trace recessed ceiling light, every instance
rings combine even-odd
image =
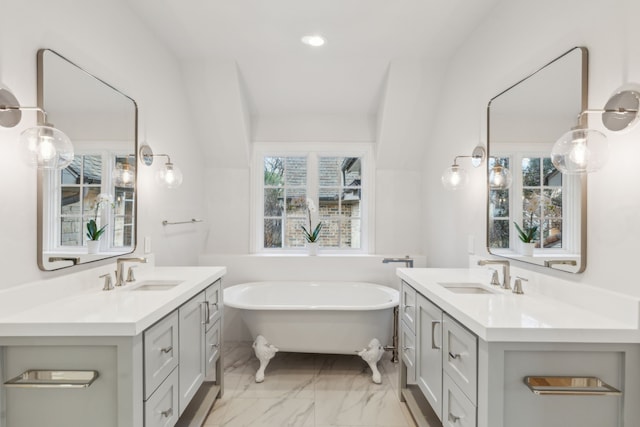
[[[321,46],[325,44],[325,40],[322,36],[318,35],[307,35],[301,38],[302,43],[306,44],[310,46],[317,47]]]

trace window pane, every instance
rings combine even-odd
[[[61,171],[61,182],[63,185],[67,184],[80,184],[80,176],[81,172],[82,156],[75,156],[71,164]]]
[[[300,218],[293,218],[291,219],[287,219],[287,228],[286,232],[285,245],[288,247],[304,247],[306,243],[306,240],[303,233],[302,226],[308,229],[309,228],[308,219]]]
[[[342,223],[341,228],[341,236],[340,247],[345,248],[360,249],[361,224],[361,220],[357,219],[345,218]]]
[[[540,175],[540,158],[526,158],[526,157],[522,159],[522,168],[523,186],[539,186],[541,182]]]
[[[334,157],[321,157],[319,160],[319,182],[320,186],[339,186],[342,184],[341,171],[341,163],[342,158]]]
[[[61,214],[66,215],[81,215],[80,194],[80,187],[61,187],[61,204],[60,202],[61,209]]]
[[[307,161],[306,157],[286,157],[285,178],[285,184],[288,186],[306,186],[307,168]]]
[[[295,188],[293,189],[287,189],[287,204],[286,209],[287,213],[287,217],[292,216],[307,216],[307,211],[306,188]]]
[[[264,216],[281,216],[283,211],[284,195],[284,189],[280,188],[268,188],[264,190]]]
[[[62,217],[60,220],[61,233],[60,234],[60,245],[67,246],[82,246],[82,236],[83,232],[82,227],[83,226],[80,218],[74,218]]]
[[[490,217],[492,218],[509,217],[509,190],[490,190]]]
[[[340,214],[339,194],[337,189],[329,189],[325,188],[320,190],[319,193],[320,198],[319,203],[319,213],[321,217],[336,215]]]
[[[489,246],[492,248],[509,248],[509,220],[494,220],[490,222],[489,233]]]
[[[85,214],[90,213],[92,217],[95,215],[97,206],[97,197],[100,193],[100,187],[84,187],[83,190],[83,210]],[[100,208],[103,209],[108,207],[100,205]]]
[[[551,158],[543,158],[543,175],[544,179],[543,185],[548,186],[555,186],[562,187],[562,174],[556,169],[551,160]]]
[[[284,185],[284,159],[280,157],[264,157],[264,186],[279,186]]]
[[[335,248],[339,247],[339,235],[340,221],[335,217],[333,218],[323,218],[322,220],[323,226],[320,233],[319,242],[322,247]]]
[[[264,219],[264,248],[282,248],[282,219]]]
[[[562,248],[562,220],[549,220],[545,222],[544,237],[543,246],[547,248]]]
[[[547,217],[562,218],[562,188],[551,190],[544,190],[544,198],[545,202],[544,209],[544,215]]]
[[[101,184],[102,162],[102,157],[98,155],[84,155],[83,158],[83,184]]]

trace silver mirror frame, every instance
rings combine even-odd
[[[134,241],[131,250],[126,252],[118,252],[113,254],[103,253],[101,258],[82,261],[77,257],[73,256],[65,259],[72,264],[53,268],[47,265],[44,252],[44,219],[43,215],[44,209],[44,170],[39,169],[37,179],[37,262],[40,269],[46,271],[53,271],[68,268],[117,257],[135,252],[138,242],[138,201],[139,197],[138,190],[138,171],[136,167],[134,181],[135,196],[133,201],[134,217],[133,215]],[[37,55],[37,106],[44,110],[44,80],[45,76],[44,57],[47,52],[54,54],[87,75],[121,95],[132,102],[134,113],[133,137],[134,143],[134,149],[132,155],[135,156],[135,163],[137,166],[138,160],[138,106],[136,101],[113,86],[92,74],[52,49],[43,48],[38,50]],[[38,124],[44,124],[44,117],[42,113],[38,113]]]
[[[562,263],[557,263],[546,261],[542,258],[539,263],[517,257],[513,257],[503,254],[493,252],[489,244],[490,240],[490,227],[491,215],[489,207],[490,203],[489,170],[487,161],[486,189],[486,231],[485,240],[487,252],[493,255],[500,257],[524,262],[560,271],[572,273],[581,273],[586,269],[587,251],[587,174],[581,175],[579,187],[580,195],[580,224],[579,228],[580,238],[580,262],[574,266]],[[490,116],[492,103],[499,97],[551,65],[578,49],[581,53],[581,74],[580,78],[581,96],[581,111],[588,110],[588,49],[584,47],[574,47],[517,82],[490,99],[487,106],[487,157],[491,157],[491,123]],[[587,127],[587,117],[583,115],[581,124]]]

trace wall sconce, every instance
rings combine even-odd
[[[113,182],[115,186],[120,187],[133,187],[134,183],[135,176],[133,168],[127,163],[117,163],[113,171]]]
[[[509,169],[495,161],[494,165],[489,172],[489,188],[493,190],[501,190],[508,189],[512,182],[512,175]]]
[[[36,166],[40,169],[64,169],[73,161],[74,155],[73,145],[66,134],[47,123],[46,112],[38,107],[24,107],[20,105],[16,97],[6,88],[0,86],[0,126],[9,128],[17,125],[22,117],[22,110],[39,111],[44,117],[44,124],[28,128],[21,133],[19,139],[24,155],[24,159],[28,164]]]
[[[154,154],[149,146],[145,144],[140,147],[139,152],[141,160],[145,165],[149,166],[153,164],[153,157],[166,157],[167,161],[162,169],[157,171],[155,177],[158,183],[163,186],[170,189],[179,187],[182,183],[183,177],[181,170],[172,163],[168,154]]]
[[[471,158],[471,162],[474,167],[480,166],[483,162],[486,156],[486,152],[483,146],[479,145],[474,148],[471,156],[456,156],[452,165],[443,172],[441,179],[444,188],[448,190],[456,190],[464,187],[468,180],[468,175],[465,169],[461,168],[457,163],[459,158]]]
[[[578,117],[578,127],[562,135],[554,145],[551,152],[551,159],[555,167],[564,174],[578,174],[594,172],[600,169],[608,161],[608,145],[606,135],[598,130],[582,127],[583,116],[589,113],[600,113],[603,125],[609,130],[615,132],[630,128],[638,122],[640,107],[640,92],[633,90],[620,90],[610,98],[602,110],[586,110],[581,112]]]

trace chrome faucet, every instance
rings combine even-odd
[[[502,265],[503,269],[503,280],[501,285],[502,289],[511,290],[510,281],[510,264],[508,260],[479,260],[477,265],[483,266],[491,264],[495,264]]]
[[[124,277],[124,262],[132,262],[147,263],[147,259],[142,257],[126,257],[124,258],[118,258],[117,260],[116,277],[116,281],[115,286],[121,286],[125,284]]]
[[[406,268],[413,268],[413,266],[414,260],[407,255],[403,258],[384,258],[381,263],[390,263],[401,262],[405,263]]]

